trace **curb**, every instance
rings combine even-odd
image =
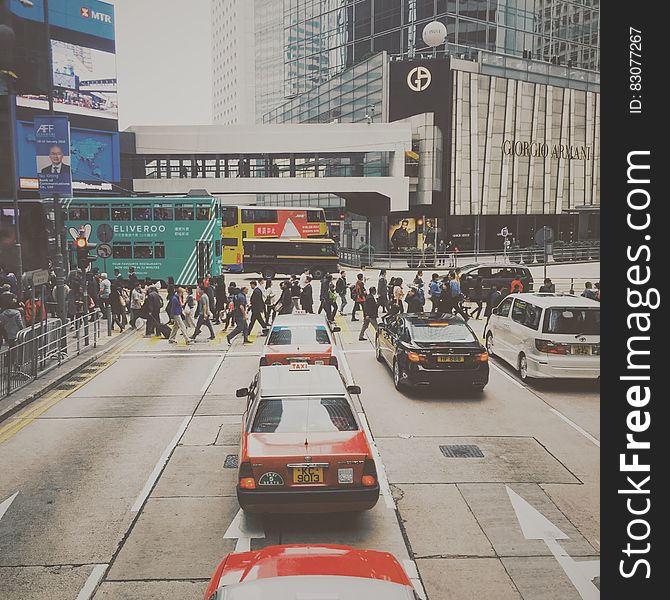
[[[127,332],[121,333],[113,342],[107,343],[103,349],[97,351],[82,362],[65,371],[58,377],[40,389],[35,391],[25,398],[18,400],[13,404],[0,413],[0,424],[7,419],[67,380],[78,371],[85,368],[103,356],[118,345],[133,333],[133,329]],[[33,383],[39,381],[38,377]],[[11,399],[11,395],[7,397]]]

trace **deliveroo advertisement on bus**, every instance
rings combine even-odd
[[[213,199],[191,200],[182,199],[169,202],[157,199],[150,203],[144,198],[124,198],[111,200],[74,198],[63,203],[71,243],[79,234],[79,230],[82,226],[90,242],[97,245],[96,252],[99,257],[94,267],[112,277],[116,268],[121,272],[122,277],[127,278],[129,267],[134,267],[137,278],[166,281],[172,276],[177,284],[196,285],[197,279],[208,273],[218,275],[221,271],[219,230],[221,226],[220,218],[216,217]]]

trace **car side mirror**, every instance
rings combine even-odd
[[[355,394],[357,395],[361,394],[361,387],[357,385],[350,385],[346,387],[348,394]]]
[[[333,333],[337,333],[341,331],[341,328],[337,326],[333,326],[331,329]]]
[[[238,397],[239,398],[248,396],[249,390],[249,389],[245,387],[246,388],[240,388],[236,390],[236,397]]]

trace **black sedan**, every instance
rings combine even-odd
[[[488,354],[469,325],[459,316],[429,313],[395,315],[384,320],[379,326],[376,337],[376,352],[377,360],[388,363],[392,370],[395,387],[429,385],[433,384],[460,387],[466,387],[482,390],[488,382],[489,376]]]

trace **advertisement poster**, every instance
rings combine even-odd
[[[395,252],[404,250],[411,247],[416,247],[416,222],[414,218],[404,218],[392,220],[390,218],[389,233],[390,249]]]
[[[50,116],[48,117],[35,117],[34,122],[36,161],[40,196],[50,196],[57,193],[63,196],[72,196],[72,183],[69,121],[67,117],[61,116]]]

